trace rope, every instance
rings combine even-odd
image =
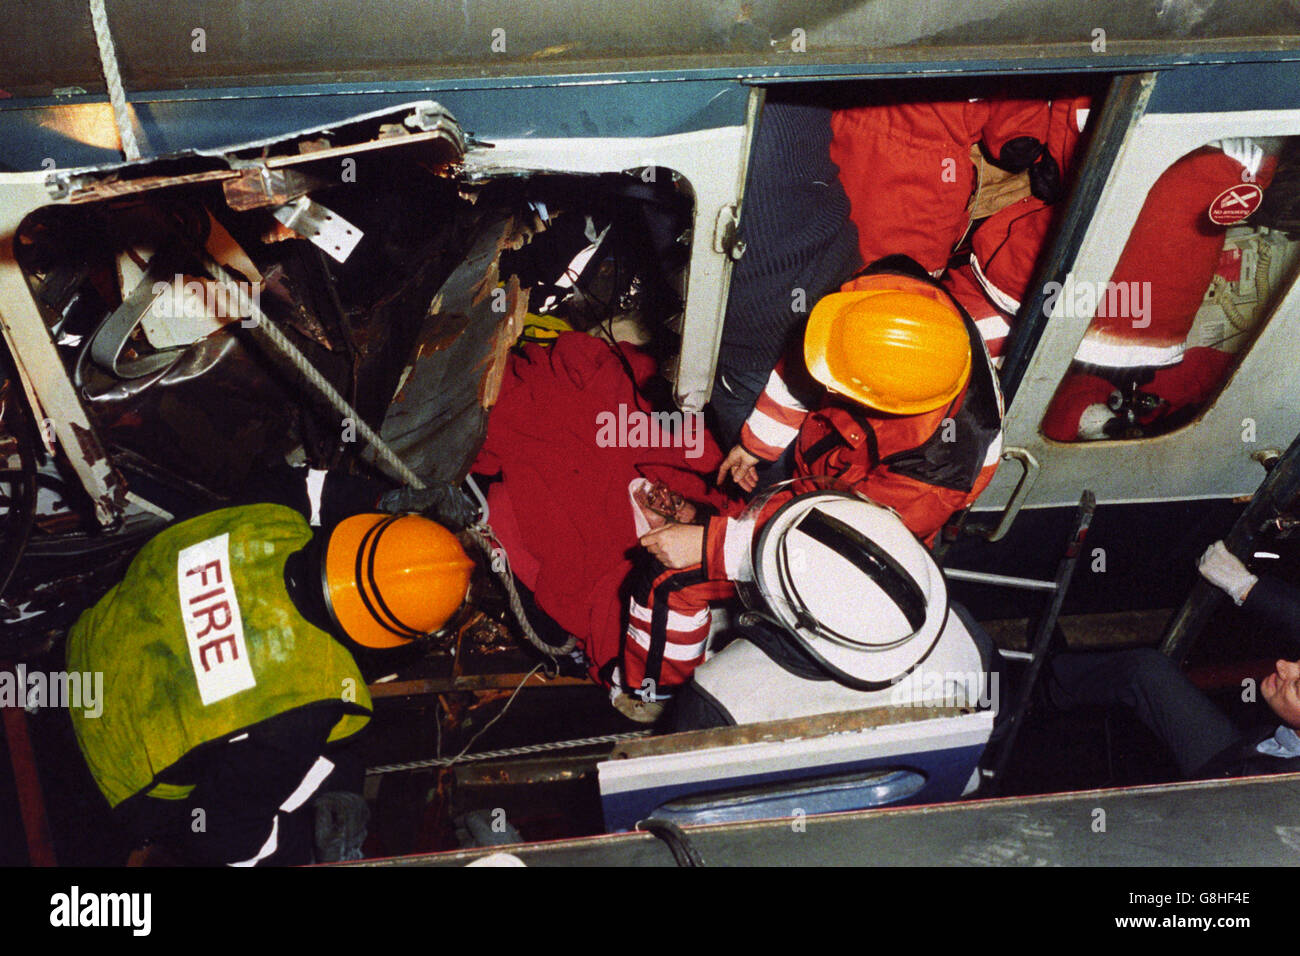
[[[142,157],[135,137],[110,28],[108,23],[104,0],[89,0],[92,22],[96,37],[101,65],[106,81],[110,101],[121,143],[123,153],[128,161],[134,161]]]
[[[376,766],[366,769],[365,774],[369,776],[405,771],[447,766],[457,762],[473,762],[568,749],[572,749],[622,741],[650,735],[652,731],[647,729],[635,731],[540,744],[526,745],[516,747],[446,758],[437,758]]]
[[[482,523],[466,528],[466,533],[485,555],[493,572],[497,574],[506,591],[510,606],[525,638],[534,648],[552,659],[569,654],[576,646],[576,638],[571,634],[564,644],[558,647],[549,644],[535,632],[527,618],[516,588],[506,552],[488,525]]]

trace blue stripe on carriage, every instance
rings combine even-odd
[[[899,806],[938,802],[955,799],[960,796],[984,748],[983,744],[973,746],[891,755],[834,764],[826,764],[772,772],[698,781],[685,781],[659,786],[602,795],[602,806],[607,832],[616,832],[633,829],[636,823],[667,802],[691,795],[732,790],[785,780],[793,783],[819,777],[884,768],[910,770],[923,773],[927,778],[926,785],[909,798],[888,805]],[[854,800],[853,795],[862,791],[844,791],[844,805],[837,810],[867,809],[874,804]]]

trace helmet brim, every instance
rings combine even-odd
[[[923,580],[917,581],[926,597],[925,615],[919,626],[904,638],[873,643],[847,640],[811,618],[807,611],[787,600],[788,582],[782,581],[781,554],[787,536],[808,513],[818,506],[846,499],[861,502],[859,497],[835,492],[822,492],[793,498],[766,523],[753,550],[755,582],[771,613],[795,640],[839,682],[860,690],[877,691],[897,683],[918,667],[934,649],[947,619],[948,604],[946,583],[940,570],[918,541],[910,539],[922,557]]]

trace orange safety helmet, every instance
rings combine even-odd
[[[876,411],[901,415],[922,414],[948,404],[962,392],[970,379],[972,355],[969,333],[962,315],[942,291],[916,278],[882,274],[855,280],[843,291],[824,296],[811,312],[804,340],[805,361],[812,376],[828,388]]]
[[[414,514],[395,515],[366,513],[349,517],[336,526],[328,541],[322,570],[326,605],[334,622],[348,638],[364,646],[376,648],[396,647],[440,629],[465,600],[474,564],[454,535],[436,522]]]

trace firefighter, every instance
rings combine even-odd
[[[887,706],[923,705],[973,707],[996,705],[987,675],[994,660],[992,644],[968,615],[948,602],[944,579],[936,563],[896,515],[848,490],[822,490],[790,498],[765,520],[766,504],[756,502],[741,520],[761,521],[740,589],[758,620],[740,625],[736,639],[697,669],[674,708],[674,727],[686,730]]]
[[[764,386],[772,367],[806,318],[806,307],[841,285],[861,265],[888,255],[905,254],[942,282],[975,322],[994,360],[1000,355],[1044,245],[1060,213],[1090,103],[1086,95],[1028,99],[1002,96],[986,99],[876,104],[831,111],[795,103],[768,102],[759,127],[740,233],[746,248],[733,276],[711,406],[716,434],[730,448]],[[759,462],[757,483],[762,488],[792,473],[788,454],[770,464]],[[958,265],[951,257],[969,236],[969,261]]]
[[[190,863],[241,865],[312,862],[313,837],[323,858],[357,858],[364,833],[365,805],[360,796],[362,770],[346,748],[370,719],[370,698],[352,651],[399,647],[440,628],[465,599],[473,564],[450,531],[421,515],[356,514],[315,533],[302,513],[283,504],[261,503],[213,511],[174,525],[150,540],[133,560],[121,582],[79,618],[68,635],[68,668],[105,675],[103,715],[95,718],[73,710],[75,736],[93,777],[128,834],[137,841],[157,840]]]
[[[770,500],[773,510],[795,492],[813,490],[826,475],[844,482],[867,498],[893,509],[913,534],[929,543],[953,513],[971,504],[991,479],[1000,457],[1002,403],[991,364],[974,324],[943,288],[912,261],[895,256],[874,264],[836,293],[823,298],[812,311],[804,337],[803,359],[809,374],[825,389],[814,412],[794,394],[790,358],[779,364],[719,472],[719,481],[729,474],[745,491],[755,487],[759,460],[775,461],[789,444],[795,447],[794,488]],[[634,576],[620,680],[625,693],[614,695],[615,706],[632,718],[651,722],[658,717],[672,687],[684,683],[703,658],[711,621],[708,605],[730,595],[728,582],[743,578],[753,527],[721,514],[702,526],[672,522],[641,537],[649,560]]]

